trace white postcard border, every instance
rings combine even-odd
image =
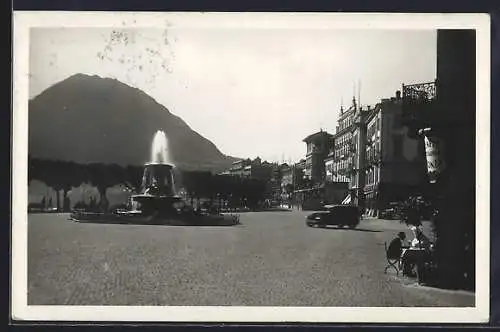
[[[489,318],[490,280],[490,217],[489,213],[490,195],[490,62],[490,20],[488,14],[405,14],[293,13],[143,13],[121,12],[29,12],[14,12],[13,102],[12,175],[12,318],[20,320],[69,321],[156,321],[189,322],[284,322],[401,323],[464,323],[487,322]],[[36,306],[27,304],[27,157],[28,137],[29,33],[31,27],[63,27],[108,27],[127,28],[150,27],[160,28],[181,27],[204,28],[229,28],[233,27],[299,29],[307,28],[324,29],[476,29],[477,41],[476,182],[476,244],[476,306],[472,308],[412,308],[309,307],[174,307],[96,306]]]

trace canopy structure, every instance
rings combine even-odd
[[[346,205],[350,204],[351,202],[351,196],[349,193],[344,199],[341,204]]]

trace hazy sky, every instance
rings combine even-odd
[[[240,157],[260,157],[272,161],[289,160],[296,161],[305,155],[304,137],[322,128],[334,133],[341,100],[347,105],[352,101],[354,83],[361,82],[361,103],[373,105],[382,98],[393,96],[403,83],[412,83],[434,80],[436,73],[436,30],[354,30],[320,29],[295,30],[291,29],[181,28],[172,27],[167,30],[157,29],[61,28],[37,28],[31,30],[30,77],[30,97],[34,97],[48,87],[76,73],[82,73],[115,78],[129,85],[140,88],[187,122],[190,127],[214,143],[223,153]]]

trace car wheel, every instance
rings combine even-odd
[[[347,226],[350,228],[348,229],[353,229],[357,226],[353,224],[352,224]]]

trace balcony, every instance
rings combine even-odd
[[[408,85],[403,85],[403,100],[405,104],[424,104],[430,102],[436,98],[436,82],[429,82],[427,83],[423,83]]]
[[[419,129],[424,128],[435,122],[438,95],[437,92],[437,85],[435,81],[431,82],[408,85],[403,85],[403,117],[402,121],[404,125],[408,126],[413,137]]]

